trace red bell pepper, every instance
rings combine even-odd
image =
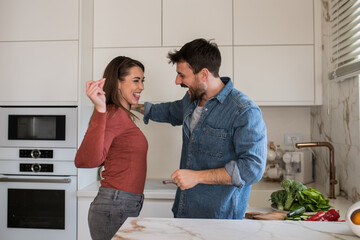
[[[321,221],[336,221],[338,220],[340,216],[338,212],[334,209],[331,209],[327,211],[324,216],[323,216]]]
[[[325,212],[323,211],[318,211],[316,214],[305,220],[308,221],[320,221],[320,220],[325,214]]]
[[[330,210],[326,212],[320,211],[316,214],[307,219],[306,221],[338,221],[340,214],[334,209],[330,209]]]

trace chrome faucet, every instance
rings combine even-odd
[[[330,164],[330,191],[329,198],[331,199],[335,199],[335,184],[337,184],[337,180],[335,178],[335,170],[334,153],[334,149],[333,145],[328,142],[305,142],[301,143],[297,143],[294,145],[298,148],[313,147],[319,147],[324,146],[328,147],[328,148],[330,152],[330,160],[329,158]]]

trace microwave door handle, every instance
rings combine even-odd
[[[1,177],[0,180],[0,182],[24,182],[41,183],[70,183],[71,181],[71,179],[70,178],[56,179],[47,178],[45,179],[39,179],[33,178],[35,179],[29,178],[13,178]]]

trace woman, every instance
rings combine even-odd
[[[143,204],[143,193],[146,175],[146,159],[148,146],[146,138],[133,121],[137,117],[130,112],[131,105],[138,103],[140,95],[144,88],[144,66],[139,61],[126,57],[121,56],[115,58],[109,63],[104,72],[104,78],[98,81],[90,81],[86,83],[86,93],[93,103],[95,109],[85,136],[75,158],[75,166],[81,168],[95,168],[103,165],[105,169],[102,174],[101,186],[97,195],[90,206],[88,218],[89,226],[92,239],[111,239],[116,232],[128,217],[134,217],[138,216]]]

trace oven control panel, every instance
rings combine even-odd
[[[21,163],[20,166],[20,172],[53,172],[53,164],[41,164],[35,163],[31,164],[25,163]]]
[[[49,150],[33,149],[34,150],[28,149],[20,149],[19,152],[19,157],[22,158],[36,158],[34,159],[41,158],[53,158],[53,150]]]

